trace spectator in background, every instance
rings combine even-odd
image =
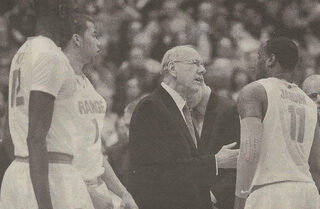
[[[142,95],[143,91],[146,92],[153,90],[159,76],[160,63],[148,57],[148,44],[140,43],[139,47],[143,47],[145,48],[134,47],[130,52],[129,59],[122,64],[115,80],[116,90],[114,97],[114,103],[113,110],[121,114],[125,106]],[[155,83],[149,83],[153,81]]]
[[[116,91],[114,97],[114,102],[113,111],[117,112],[118,114],[122,115],[125,107],[125,105],[132,101],[127,100],[130,95],[127,94],[132,92],[127,88],[131,85],[136,88],[136,90],[140,91],[138,86],[142,83],[144,76],[146,72],[144,67],[145,61],[143,50],[139,48],[134,48],[130,50],[130,53],[129,58],[127,61],[123,62],[119,70],[117,73],[115,80]],[[130,79],[134,79],[129,83],[128,83]],[[136,79],[138,81],[133,81]]]
[[[213,17],[214,11],[213,4],[212,4],[208,2],[202,2],[204,3],[200,4],[198,9],[199,19],[197,23],[197,37],[198,37],[196,45],[198,50],[200,54],[203,58],[205,63],[207,63],[210,61],[211,57],[212,50],[210,42],[210,36],[211,32],[210,27],[211,21]]]
[[[36,17],[35,13],[31,8],[31,1],[21,1],[20,3],[15,5],[12,9],[5,14],[5,16],[7,20],[10,24],[9,25],[9,31],[11,44],[13,44],[17,46],[17,47],[21,45],[26,39],[26,38],[34,35],[35,33],[36,21]]]
[[[113,145],[110,149],[108,153],[108,157],[109,161],[118,177],[125,186],[127,186],[128,181],[129,163],[129,151],[128,147],[129,139],[129,127],[132,114],[137,104],[140,101],[141,97],[140,99],[130,102],[126,107],[124,111],[124,115],[118,120],[116,124],[116,128],[118,135],[118,139],[117,143]]]
[[[221,58],[217,58],[207,69],[207,73],[203,76],[205,76],[205,80],[208,85],[209,86],[215,90],[218,95],[226,97],[229,97],[231,88],[230,83],[230,79],[233,69],[232,63],[231,63],[229,59]]]
[[[230,95],[232,99],[232,100],[236,102],[240,91],[244,86],[250,83],[251,83],[252,80],[250,75],[249,72],[246,71],[240,68],[235,68],[237,69],[234,69],[230,79],[231,81],[231,89],[232,94]]]

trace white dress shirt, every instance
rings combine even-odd
[[[184,110],[182,110],[186,103],[186,102],[182,97],[181,95],[180,95],[173,89],[163,82],[161,82],[161,86],[165,89],[172,98],[176,104],[181,114],[185,121],[185,117],[183,111]]]

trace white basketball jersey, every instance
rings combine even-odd
[[[103,128],[103,124],[106,111],[106,103],[103,97],[98,94],[90,82],[85,75],[76,75],[77,79],[76,105],[75,110],[77,113],[77,129],[75,133],[76,141],[76,145],[75,154],[73,162],[74,166],[79,170],[84,180],[94,180],[99,176],[103,174],[104,170],[103,165],[103,157],[101,149],[101,133]]]
[[[55,44],[52,40],[42,36],[30,38],[24,43],[15,55],[11,64],[9,79],[9,127],[13,142],[16,156],[28,156],[27,140],[29,119],[28,115],[29,103],[29,96],[31,91],[41,91],[55,96],[54,108],[51,125],[46,138],[48,151],[68,153],[72,154],[72,149],[73,116],[74,112],[72,108],[72,97],[76,87],[75,82],[74,73],[67,59],[61,50]]]
[[[268,101],[268,107],[263,122],[263,138],[261,146],[261,151],[255,176],[254,177],[252,186],[284,181],[313,182],[311,174],[309,171],[308,159],[313,141],[317,120],[317,111],[316,106],[312,100],[296,85],[276,78],[270,78],[257,81],[263,86],[266,92]]]

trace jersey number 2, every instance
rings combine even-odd
[[[290,114],[291,119],[290,128],[290,134],[291,140],[298,141],[299,143],[303,143],[304,136],[305,130],[305,108],[303,107],[296,107],[292,105],[291,105],[289,106],[288,107],[288,111]],[[296,130],[298,127],[298,136],[296,136]],[[298,125],[297,124],[297,118],[299,118]]]
[[[12,108],[16,106],[24,105],[24,97],[22,96],[18,96],[16,95],[20,92],[21,74],[20,68],[18,69],[13,71],[12,87],[11,92],[11,106]]]

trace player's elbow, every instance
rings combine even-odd
[[[38,130],[32,130],[34,131],[29,131],[27,138],[27,143],[28,147],[42,146],[46,145],[46,133],[42,132],[44,131]]]

